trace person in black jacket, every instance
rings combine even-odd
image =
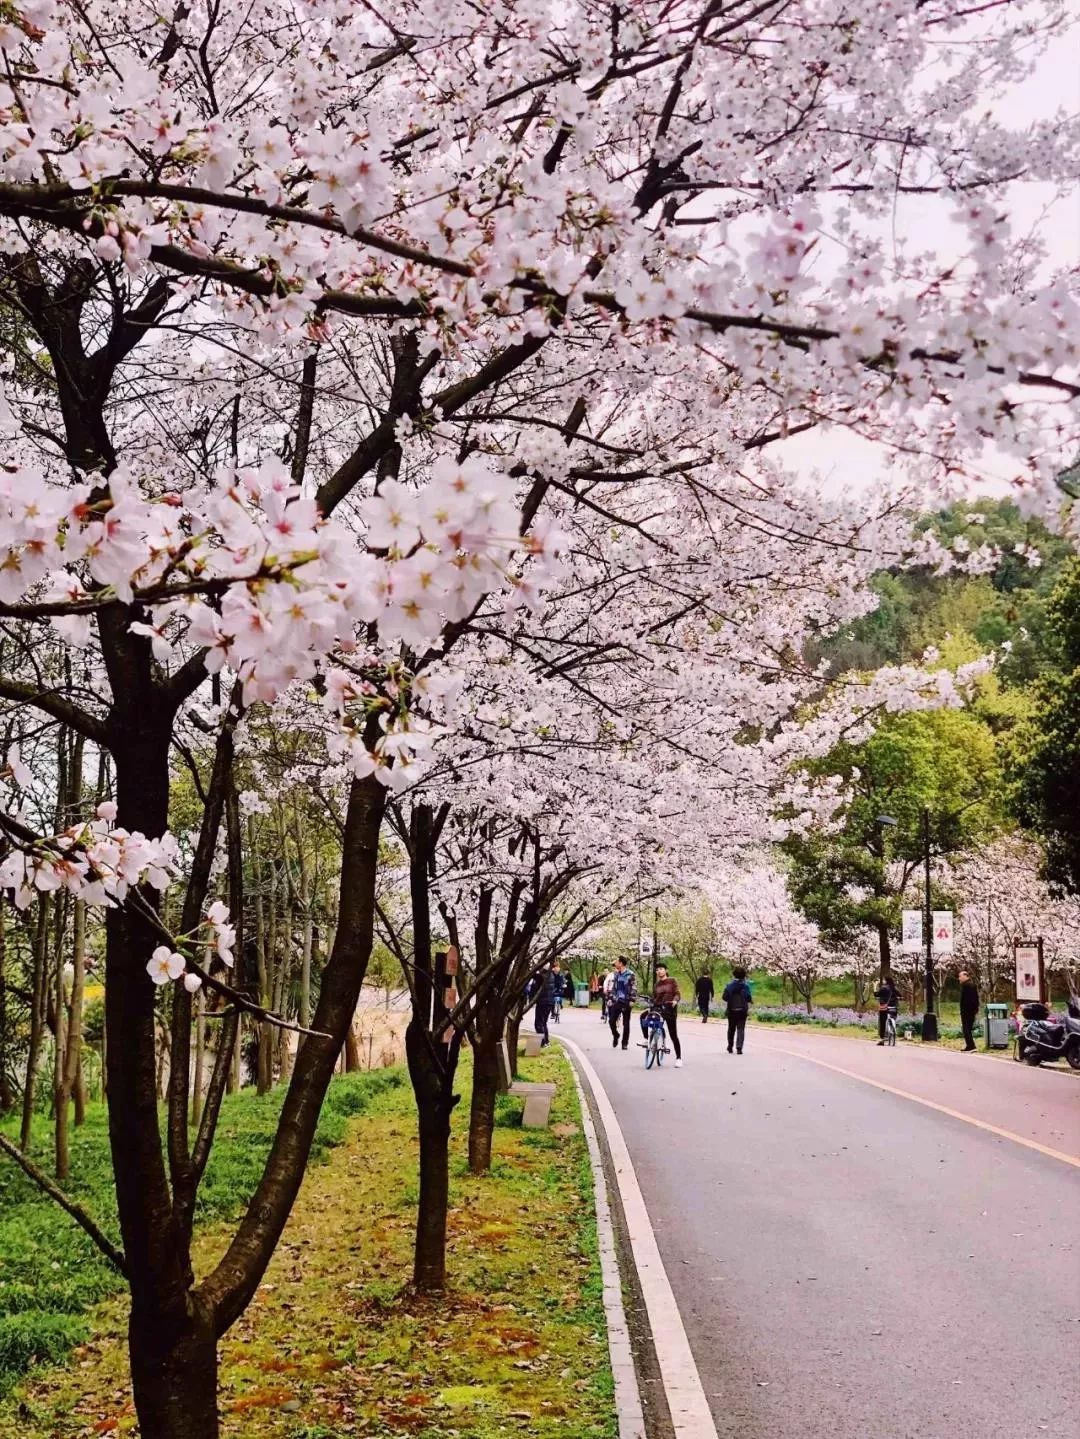
[[[702,1018],[703,1023],[707,1022],[710,1007],[715,991],[711,975],[704,973],[695,982],[695,994],[697,1006]]]
[[[878,1046],[884,1046],[885,1042],[886,1022],[887,1016],[890,1012],[894,1017],[898,1014],[899,994],[895,984],[890,974],[884,974],[875,995],[878,1003],[878,1023],[879,1035]]]
[[[961,1026],[965,1043],[965,1052],[973,1052],[976,1048],[973,1031],[979,1007],[979,992],[968,971],[962,969],[959,973],[960,989],[960,1014]]]
[[[744,1046],[745,1030],[750,1005],[752,1001],[752,990],[746,979],[747,970],[743,967],[737,965],[733,970],[733,978],[725,987],[722,998],[726,1006],[726,1014],[728,1025],[728,1035],[727,1052],[732,1053],[734,1044],[737,1054],[742,1055]]]
[[[552,1012],[557,983],[561,985],[561,978],[554,974],[550,968],[546,968],[537,977],[537,984],[535,1014],[535,1031],[542,1036],[541,1047],[547,1046],[550,1042],[548,1023]]]

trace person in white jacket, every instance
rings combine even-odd
[[[601,992],[602,996],[601,1015],[602,1022],[607,1023],[607,1017],[608,1007],[614,976],[614,970],[610,969],[602,976]]]

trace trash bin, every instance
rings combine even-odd
[[[587,984],[578,983],[575,988],[575,996],[574,1003],[575,1007],[579,1007],[588,1008],[590,1001],[589,989]]]
[[[987,1049],[1007,1049],[1009,1044],[1009,1030],[1008,1005],[1004,1003],[989,1003],[985,1004],[986,1045]]]

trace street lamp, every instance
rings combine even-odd
[[[930,810],[925,807],[922,812],[922,827],[924,871],[925,995],[925,1008],[922,1027],[922,1041],[936,1042],[939,1038],[938,1019],[935,1008],[935,987],[933,953],[933,920],[931,902]]]
[[[888,890],[888,877],[887,870],[888,860],[887,829],[898,827],[898,822],[893,816],[883,814],[877,816],[875,820],[876,825],[883,830],[881,839],[882,847],[882,863],[883,869],[882,888],[887,898]],[[882,982],[886,977],[886,963],[891,970],[891,954],[887,963],[885,955],[888,951],[888,941],[886,928],[884,942],[881,946],[880,967]]]

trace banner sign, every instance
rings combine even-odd
[[[923,947],[923,915],[921,910],[904,909],[903,914],[902,941],[902,949],[905,954],[920,953]]]
[[[1044,973],[1041,941],[1027,941],[1015,940],[1014,945],[1014,952],[1016,979],[1016,1000],[1021,1003],[1035,1003],[1044,1001]]]
[[[932,916],[933,924],[933,949],[936,954],[945,955],[952,955],[954,951],[954,935],[953,912],[949,911],[934,911]]]

